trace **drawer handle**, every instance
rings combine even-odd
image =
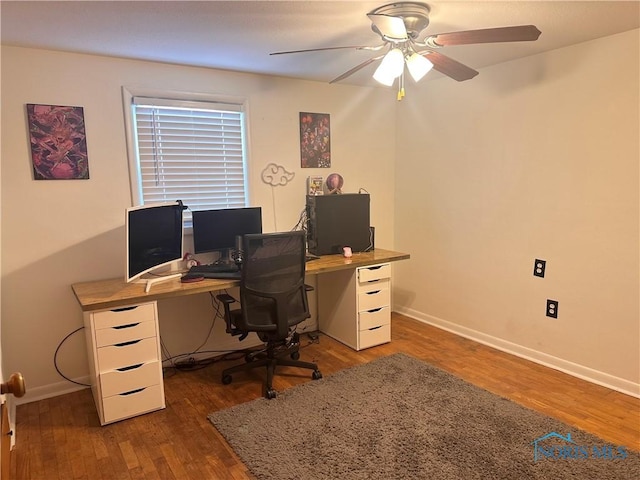
[[[369,331],[378,330],[376,329],[382,328],[382,325],[375,327],[369,329]]]
[[[113,312],[120,312],[129,311],[138,308],[137,304],[136,306],[132,306],[119,308],[111,310]]]
[[[367,295],[373,295],[378,294],[382,291],[380,290],[374,290],[376,291],[366,292]]]
[[[367,313],[372,313],[380,311],[384,308],[382,307],[377,307],[379,308],[375,308],[367,311]]]
[[[114,344],[115,347],[123,347],[132,345],[137,343],[141,341],[142,340],[132,340],[134,341],[130,341],[117,344]]]
[[[376,270],[382,268],[382,265],[378,265],[378,266],[367,267],[368,270]]]
[[[129,324],[126,325],[122,325],[113,327],[111,328],[118,330],[127,328],[131,328],[139,325],[141,323],[139,322],[135,323]]]
[[[138,389],[123,393],[119,394],[121,396],[126,396],[138,393],[143,391],[147,388],[145,387]]]
[[[122,372],[123,372],[136,369],[139,368],[145,364],[141,363],[139,364],[133,365],[116,369],[117,371]]]

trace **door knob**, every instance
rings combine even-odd
[[[21,373],[16,372],[10,375],[9,381],[4,383],[0,384],[0,393],[3,394],[9,393],[14,395],[16,397],[23,397],[26,391],[24,379]]]

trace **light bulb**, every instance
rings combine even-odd
[[[380,83],[387,86],[391,86],[396,78],[402,74],[404,67],[404,58],[401,50],[394,48],[389,51],[382,60],[381,63],[374,73],[373,78]]]
[[[412,55],[408,56],[406,60],[407,68],[413,79],[417,82],[421,79],[433,68],[433,64],[424,56],[414,52]]]

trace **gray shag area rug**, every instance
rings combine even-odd
[[[615,445],[474,386],[424,362],[404,354],[393,354],[278,393],[278,398],[271,400],[262,398],[208,415],[209,419],[225,438],[252,473],[260,480],[322,480],[493,479],[538,479],[623,480],[640,478],[640,456],[623,445]]]

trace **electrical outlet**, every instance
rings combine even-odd
[[[558,308],[559,302],[556,300],[547,299],[546,314],[546,316],[553,318],[558,318]]]
[[[539,259],[535,259],[534,264],[534,268],[533,275],[536,276],[544,278],[545,274],[546,265],[546,261],[544,260]]]

